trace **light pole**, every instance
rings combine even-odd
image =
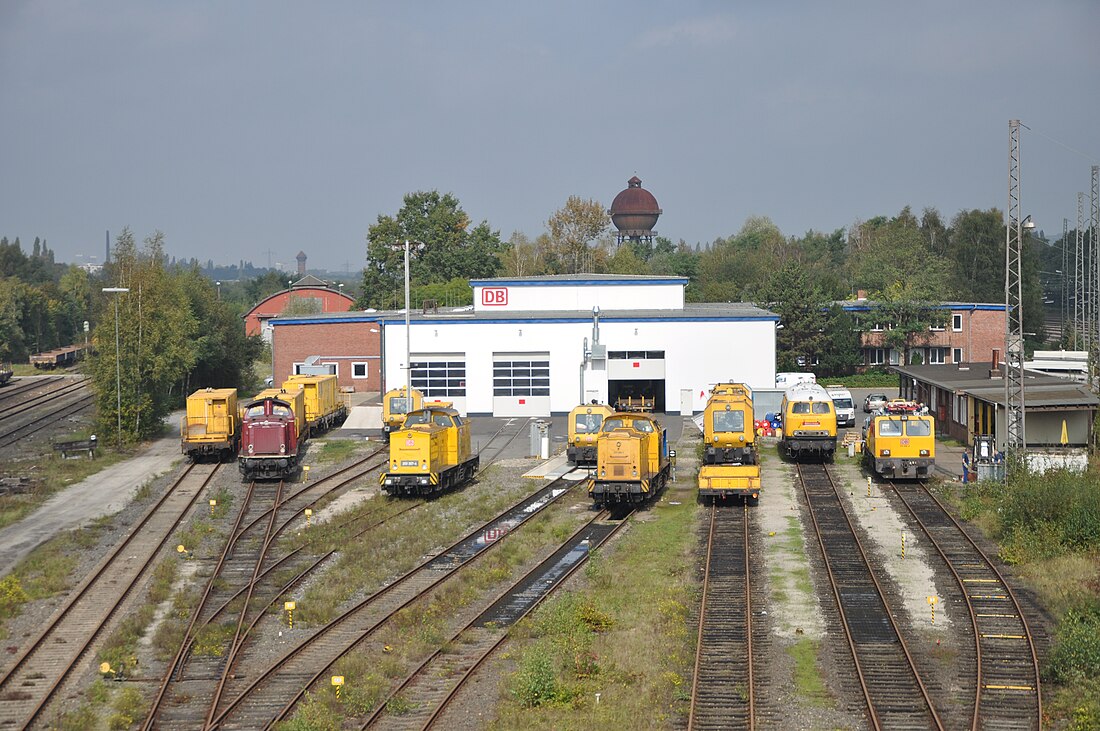
[[[411,240],[406,238],[404,242],[404,274],[405,308],[406,354],[405,368],[406,372],[406,390],[411,392],[411,343],[410,320],[410,245],[415,243],[419,247],[426,246],[421,241]]]
[[[121,448],[121,381],[120,374],[119,317],[118,303],[119,297],[114,297],[115,305],[116,367],[116,407],[118,423],[117,428],[117,443],[119,448]],[[129,288],[117,287],[102,288],[103,293],[113,293],[117,295],[123,293],[130,292]]]
[[[220,291],[221,281],[217,281],[215,282],[217,289],[217,299],[220,300]]]

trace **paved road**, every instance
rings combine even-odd
[[[0,530],[0,575],[6,574],[35,548],[61,532],[77,528],[105,515],[111,515],[125,507],[139,488],[151,479],[171,469],[176,460],[181,459],[179,437],[170,431],[169,435],[151,443],[135,457],[107,468],[56,494],[35,511],[23,519]],[[178,423],[178,415],[172,415],[168,423]]]

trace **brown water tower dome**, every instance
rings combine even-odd
[[[608,212],[618,231],[617,238],[620,244],[625,240],[651,240],[655,234],[654,227],[662,211],[659,207],[656,199],[650,192],[641,187],[641,181],[636,175],[628,180],[628,187],[616,196]]]

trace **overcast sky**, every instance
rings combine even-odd
[[[1100,163],[1100,3],[985,0],[962,2],[525,2],[152,2],[0,0],[0,234],[29,243],[41,235],[64,261],[102,260],[105,234],[129,226],[140,239],[159,228],[172,256],[292,264],[301,248],[311,268],[362,269],[367,228],[382,214],[395,214],[407,192],[432,189],[454,194],[474,222],[485,220],[506,239],[516,230],[535,237],[571,194],[608,204],[636,173],[664,209],[656,230],[675,241],[706,242],[738,232],[748,216],[769,216],[787,236],[846,227],[860,219],[935,206],[947,221],[962,209],[1007,207],[1009,119],[1021,118],[1021,205],[1052,238],[1060,236],[1064,217],[1076,225],[1076,192],[1089,190],[1090,165]]]

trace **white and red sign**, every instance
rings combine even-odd
[[[508,287],[483,287],[481,290],[481,304],[484,306],[506,306],[508,303]]]

